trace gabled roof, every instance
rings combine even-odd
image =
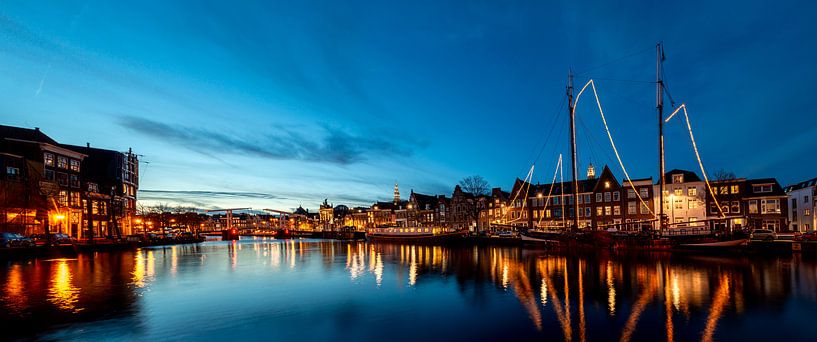
[[[786,196],[786,193],[780,185],[775,178],[761,178],[759,179],[751,179],[747,180],[748,186],[748,192],[753,195],[762,196]],[[762,184],[772,184],[772,192],[755,193],[753,185],[759,185]]]
[[[439,202],[436,196],[420,194],[412,191],[411,196],[417,204],[418,208],[416,209],[425,210],[427,204],[430,209],[436,208]]]
[[[10,139],[27,141],[51,144],[52,145],[59,145],[56,141],[40,131],[39,128],[31,129],[10,126],[0,125],[0,139]]]

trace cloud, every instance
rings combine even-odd
[[[380,137],[354,135],[340,129],[326,125],[321,126],[323,135],[317,138],[306,136],[290,128],[277,126],[276,132],[254,137],[230,135],[201,128],[184,127],[132,116],[124,116],[119,120],[119,125],[137,133],[178,144],[192,150],[209,156],[229,152],[276,160],[296,160],[318,162],[324,162],[341,165],[346,165],[362,161],[372,156],[410,156],[413,152],[408,143],[398,143]]]

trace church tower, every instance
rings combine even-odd
[[[394,189],[394,202],[395,204],[399,204],[400,202],[400,195],[399,191],[398,184],[399,183],[395,182]]]
[[[596,177],[595,169],[592,163],[590,163],[587,169],[587,179],[595,179]]]

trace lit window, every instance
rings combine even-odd
[[[628,204],[628,214],[637,214],[637,203],[634,201],[629,201]]]
[[[675,188],[677,189],[674,189],[674,195],[677,196],[682,196],[683,194],[683,189],[679,188]]]
[[[697,188],[693,187],[689,187],[687,190],[688,196],[693,197],[697,196]]]
[[[618,215],[622,214],[620,212],[620,206],[614,206],[613,209],[613,215]]]
[[[809,209],[805,209],[804,211],[804,215],[806,216],[810,216],[811,214],[811,210]]]
[[[697,209],[698,207],[698,202],[694,200],[689,200],[688,203],[688,209]]]
[[[748,203],[748,210],[750,214],[754,214],[758,213],[757,202],[757,200],[750,200]]]
[[[780,212],[780,201],[777,199],[761,199],[761,204],[760,202],[761,210],[761,214],[772,214],[776,213],[779,214]]]
[[[596,216],[601,217],[599,216],[603,216],[603,208],[600,206],[596,208],[597,210]]]
[[[611,206],[606,206],[604,207],[605,215],[608,216],[612,215],[612,210]]]
[[[763,193],[772,192],[772,184],[761,184],[759,185],[753,185],[753,192],[758,193]]]
[[[75,159],[71,159],[70,162],[70,168],[72,171],[79,172],[80,170],[80,161]]]
[[[672,183],[683,183],[683,174],[677,174],[672,176]]]
[[[728,194],[728,190],[729,190],[728,186],[721,186],[719,189],[719,194],[724,195]]]
[[[640,193],[640,196],[643,198],[648,198],[649,196],[649,189],[647,188],[641,188],[639,189]]]
[[[738,194],[739,192],[739,186],[737,185],[732,185],[731,188],[731,193],[734,194]]]
[[[44,164],[47,166],[49,166],[53,167],[55,164],[54,154],[45,152],[43,156],[44,160]]]
[[[731,212],[734,213],[740,213],[740,202],[738,201],[733,201],[731,205]]]
[[[611,193],[609,192],[605,192],[604,195],[604,202],[610,202],[611,200]]]
[[[634,190],[632,189],[627,189],[627,198],[630,199],[636,198],[636,194]]]
[[[64,169],[68,169],[68,158],[62,156],[58,156],[57,159],[57,167],[60,168]]]
[[[602,193],[596,193],[595,195],[596,199],[595,200],[597,203],[602,202]]]
[[[9,179],[13,179],[19,176],[19,168],[9,166],[6,168],[6,172]]]

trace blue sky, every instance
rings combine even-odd
[[[404,192],[449,193],[458,179],[480,173],[493,185],[507,188],[535,162],[535,181],[549,182],[559,153],[567,154],[567,115],[561,105],[568,68],[575,69],[577,87],[594,77],[613,135],[632,178],[657,177],[656,118],[654,107],[655,42],[664,41],[666,80],[674,100],[687,103],[700,151],[708,171],[729,170],[741,177],[777,177],[783,185],[816,176],[814,152],[817,121],[813,100],[817,87],[817,46],[813,43],[817,25],[817,2],[744,2],[739,6],[709,2],[485,2],[279,1],[191,2],[145,1],[130,4],[106,1],[3,1],[0,5],[0,119],[6,125],[38,127],[60,142],[123,150],[131,147],[142,156],[141,200],[207,207],[228,206],[287,209],[300,205],[313,208],[326,197],[333,203],[362,204],[389,198],[396,179]],[[608,164],[621,176],[591,97],[585,96],[577,112],[581,170],[589,163]],[[685,127],[679,119],[667,124],[667,167],[698,170]]]

